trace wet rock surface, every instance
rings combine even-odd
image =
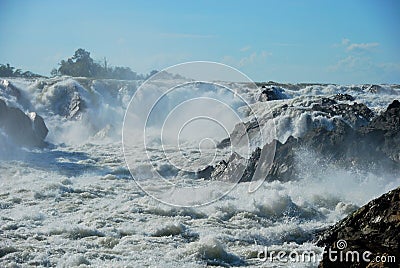
[[[349,257],[349,261],[345,262],[332,261],[325,253],[319,267],[400,267],[400,188],[397,188],[370,202],[330,228],[321,234],[317,243],[320,246],[325,246],[338,251],[338,240],[346,240],[347,246],[342,250],[344,254],[350,251],[357,251],[360,255],[359,261],[353,261]],[[362,253],[368,251],[372,253],[368,258],[371,262],[363,261]],[[372,262],[378,256],[385,256],[386,262]],[[392,257],[389,262],[389,256],[395,256],[395,263]]]
[[[311,110],[321,112],[326,114],[330,117],[336,116],[340,116],[348,123],[352,126],[356,128],[367,125],[369,121],[373,118],[374,114],[365,104],[355,102],[352,104],[339,103],[333,98],[322,98],[319,104],[315,104]]]
[[[15,144],[28,147],[43,147],[47,144],[44,141],[45,137],[47,136],[48,130],[46,126],[42,117],[35,113],[30,113],[29,116],[22,111],[18,108],[12,107],[8,107],[4,100],[0,100],[0,130],[12,140]]]
[[[271,86],[265,87],[267,86],[262,86],[261,89],[262,91],[258,99],[260,101],[266,101],[277,100],[286,99],[287,97],[285,94],[283,89],[279,87],[275,86]]]
[[[378,174],[387,173],[400,174],[400,131],[400,102],[396,100],[391,103],[383,113],[374,117],[374,113],[365,105],[356,103],[351,105],[339,103],[329,98],[321,98],[320,103],[313,106],[313,110],[342,117],[333,119],[334,128],[329,130],[324,127],[311,128],[300,138],[289,137],[285,143],[276,142],[275,157],[266,181],[276,180],[283,181],[298,179],[300,175],[296,170],[296,151],[306,148],[344,168],[349,169],[354,168]],[[234,169],[245,170],[239,182],[251,181],[249,176],[253,174],[258,164],[261,149],[257,148],[248,160],[234,154],[227,160],[222,161],[214,167],[207,167],[199,172],[202,178],[210,179],[225,180]],[[247,133],[257,128],[259,124],[249,123],[245,125]],[[230,146],[229,138],[222,141],[218,146],[223,147]]]
[[[0,85],[0,95],[10,96],[15,97],[18,101],[20,100],[22,95],[21,94],[20,90],[16,87],[10,82],[9,81],[4,79],[5,80],[1,80]]]

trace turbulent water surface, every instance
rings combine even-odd
[[[17,107],[25,112],[34,111],[43,116],[49,131],[46,140],[50,145],[42,149],[19,148],[7,140],[6,134],[1,134],[0,165],[0,266],[52,266],[67,267],[85,265],[96,267],[203,267],[207,265],[223,266],[316,267],[318,263],[265,263],[257,258],[259,250],[267,247],[272,250],[297,251],[312,250],[319,254],[324,249],[314,245],[312,241],[316,232],[332,224],[363,204],[400,184],[400,179],[387,174],[381,176],[359,170],[342,169],[326,160],[326,166],[315,165],[315,154],[309,150],[299,151],[297,170],[303,179],[295,180],[265,182],[253,193],[248,193],[248,183],[239,183],[227,196],[206,206],[181,208],[163,204],[143,192],[133,179],[125,163],[121,140],[122,123],[126,107],[140,82],[62,78],[32,80],[16,79],[1,80],[0,97],[10,106]],[[400,91],[393,86],[380,86],[378,91],[359,86],[313,85],[294,90],[284,89],[284,99],[269,102],[269,110],[265,110],[265,103],[257,101],[260,91],[250,88],[240,93],[261,119],[261,128],[271,123],[268,113],[275,111],[274,136],[264,137],[265,141],[276,139],[283,142],[290,136],[301,137],[308,127],[322,126],[329,128],[332,118],[307,110],[305,104],[322,97],[347,92],[378,114],[394,99],[399,97]],[[171,179],[189,176],[174,170],[170,163],[166,163],[158,140],[152,140],[149,157],[153,159],[157,169]],[[129,152],[132,158],[137,160],[131,168],[136,175],[145,177],[150,166],[142,161],[148,153],[138,148]],[[209,181],[207,185],[210,191],[217,191],[229,181]],[[167,146],[170,158],[180,157],[177,147]],[[199,156],[199,152],[194,149],[187,156],[193,163]],[[214,163],[230,156],[221,150],[214,159]],[[246,109],[233,101],[233,106],[246,117]],[[260,146],[259,137],[253,136],[251,145]],[[223,100],[223,91],[214,91],[213,96]],[[181,90],[187,96],[193,88]],[[296,108],[282,110],[284,104]],[[162,191],[161,186],[153,185],[156,191]],[[211,148],[203,148],[205,155]],[[11,84],[19,93],[12,91]]]

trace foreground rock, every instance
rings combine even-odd
[[[337,242],[340,240],[345,240],[347,245],[343,250],[343,256],[350,255],[351,251],[357,251],[360,255],[359,261],[352,261],[357,259],[349,257],[347,262],[336,262],[325,253],[319,267],[341,267],[345,268],[360,267],[400,267],[400,187],[370,202],[330,228],[321,235],[317,243],[320,246],[326,246],[326,250],[329,248],[341,252],[338,248],[345,247]],[[372,261],[363,261],[362,254],[367,251],[371,252],[371,256],[365,256]],[[372,262],[377,256],[387,262]]]
[[[4,101],[0,99],[0,129],[11,141],[17,145],[27,147],[44,147],[46,144],[44,140],[48,133],[48,130],[46,126],[42,117],[35,113],[26,114],[18,108],[12,107],[8,107]]]

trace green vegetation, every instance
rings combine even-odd
[[[6,64],[0,64],[0,77],[26,77],[30,78],[35,77],[43,77],[39,75],[31,72],[29,71],[22,72],[22,70],[21,69],[17,69],[9,64],[8,63]]]
[[[105,58],[103,64],[97,63],[90,57],[90,52],[89,52],[81,48],[75,51],[74,55],[66,60],[62,60],[59,64],[60,65],[58,69],[54,69],[50,72],[52,76],[61,75],[65,75],[77,77],[104,78],[126,80],[138,80],[145,79],[149,76],[140,75],[133,71],[128,67],[111,67],[107,65],[107,61]]]
[[[146,79],[158,71],[152,70],[149,75],[138,74],[130,69],[129,67],[112,66],[108,66],[106,57],[102,63],[96,62],[90,55],[90,53],[84,49],[80,48],[75,51],[74,55],[66,60],[61,60],[58,68],[52,69],[51,76],[67,75],[68,76],[94,78],[107,79],[130,80],[142,80]],[[29,71],[22,72],[22,70],[14,67],[7,63],[8,64],[0,64],[0,77],[24,77],[28,78],[39,77],[44,77]]]

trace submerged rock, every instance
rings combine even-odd
[[[4,132],[14,143],[21,146],[34,147],[42,147],[46,144],[44,140],[48,133],[48,130],[46,126],[42,117],[35,113],[26,114],[18,108],[12,107],[8,107],[4,101],[0,99],[0,130]]]
[[[317,243],[320,246],[326,246],[339,252],[341,247],[345,257],[347,252],[350,257],[350,251],[357,251],[360,255],[359,261],[353,261],[349,258],[347,262],[336,262],[329,258],[328,254],[324,254],[319,267],[346,267],[350,268],[355,267],[400,267],[400,187],[399,187],[370,202],[356,211],[321,234]],[[385,256],[386,262],[372,262],[372,260],[377,256]],[[371,255],[367,256],[371,261],[363,261],[362,254],[367,251],[371,252]],[[389,256],[393,256],[396,258],[389,261]],[[344,241],[338,242],[343,239],[346,244],[340,244]]]

